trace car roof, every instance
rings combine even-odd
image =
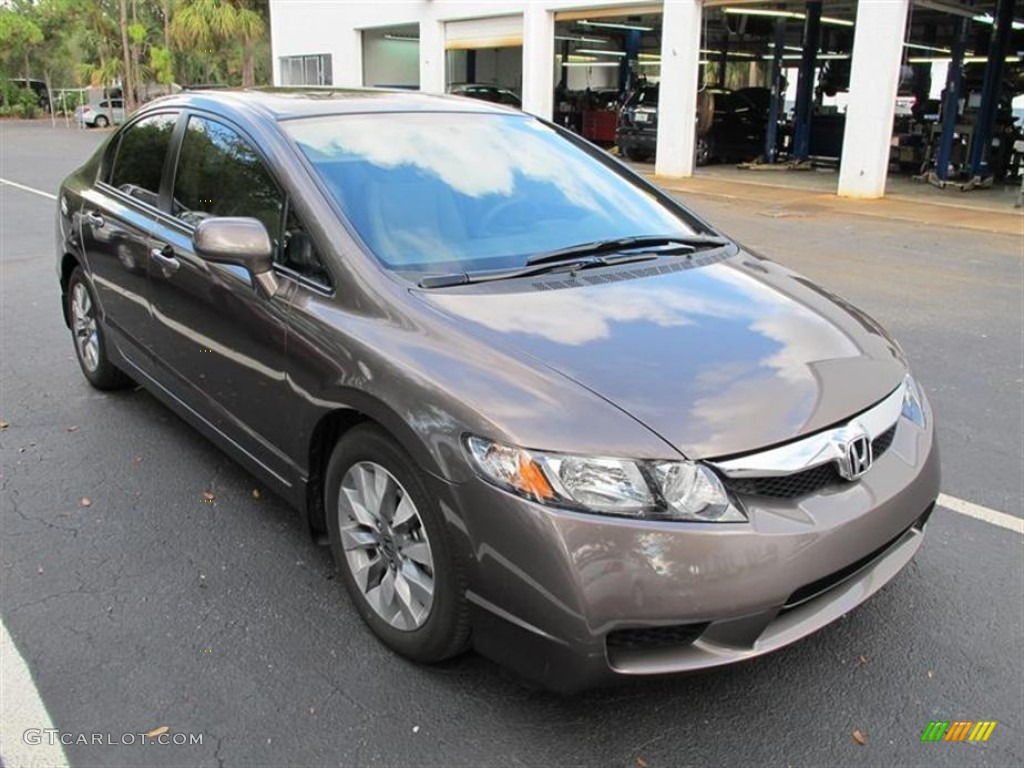
[[[247,89],[186,91],[157,99],[147,105],[192,107],[214,111],[232,112],[249,117],[264,116],[278,121],[302,117],[350,114],[420,112],[468,112],[505,114],[522,114],[504,106],[453,96],[428,94],[400,89],[345,89],[329,87],[312,87],[288,88],[275,87]]]

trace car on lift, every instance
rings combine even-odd
[[[919,549],[939,489],[940,467],[931,411],[898,343],[865,313],[811,281],[741,246],[603,150],[567,130],[504,106],[411,92],[262,90],[180,93],[146,105],[62,183],[56,204],[56,273],[64,317],[83,376],[99,390],[143,386],[301,512],[308,531],[328,543],[354,610],[383,643],[416,662],[439,662],[471,647],[557,689],[716,667],[775,651],[843,617],[895,577]],[[100,404],[111,414],[120,399]]]
[[[521,110],[522,104],[520,97],[509,89],[494,84],[466,83],[449,85],[448,94],[511,106]]]
[[[696,159],[698,166],[718,162],[740,162],[754,159],[763,153],[769,111],[770,89],[751,87],[735,90],[707,88],[699,92],[698,101]],[[654,157],[657,139],[658,105],[659,84],[647,84],[636,90],[627,100],[620,113],[616,141],[621,155],[627,159],[646,160]]]

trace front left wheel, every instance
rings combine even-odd
[[[344,435],[331,455],[325,477],[325,505],[330,543],[335,563],[359,614],[380,640],[400,654],[418,662],[435,663],[460,653],[468,645],[469,625],[464,572],[453,551],[446,524],[436,502],[428,492],[423,473],[405,451],[383,431],[372,425],[359,425]]]
[[[70,276],[67,294],[67,316],[70,323],[76,356],[83,374],[93,387],[102,390],[112,390],[122,388],[130,384],[130,379],[109,360],[104,333],[100,323],[97,304],[92,289],[80,267],[76,267]]]

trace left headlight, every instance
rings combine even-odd
[[[466,449],[474,464],[485,478],[503,488],[543,504],[604,514],[644,518],[713,522],[743,522],[747,520],[739,505],[731,500],[716,473],[706,465],[687,461],[642,461],[530,451],[469,435],[465,440]]]

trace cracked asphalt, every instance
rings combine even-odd
[[[57,729],[73,734],[141,733],[165,725],[174,733],[203,734],[202,745],[71,745],[64,748],[72,766],[581,765],[615,766],[742,765],[1024,765],[1024,673],[1022,667],[1024,552],[1021,535],[939,508],[917,559],[883,591],[842,620],[792,647],[740,666],[684,677],[635,683],[567,698],[533,690],[474,654],[431,668],[413,665],[386,651],[364,628],[335,578],[328,551],[308,539],[292,510],[144,391],[98,394],[81,377],[61,315],[53,252],[53,201],[0,184],[0,419],[10,424],[0,430],[0,611]],[[766,192],[765,204],[693,197],[686,202],[745,243],[804,273],[869,311],[899,337],[934,404],[944,457],[944,493],[1020,517],[1024,503],[1022,483],[1022,238],[806,211],[778,216]],[[104,138],[101,133],[0,122],[0,177],[49,192]],[[930,720],[993,719],[999,723],[986,744],[920,744],[919,737]]]

